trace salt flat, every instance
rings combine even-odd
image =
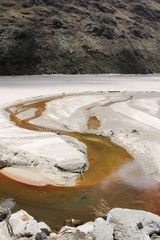
[[[33,185],[58,184],[67,185],[74,184],[77,175],[74,171],[87,169],[86,146],[80,142],[73,138],[60,136],[54,133],[37,132],[20,128],[16,126],[9,120],[4,112],[4,107],[28,100],[40,99],[46,96],[53,96],[56,94],[89,92],[84,95],[75,95],[71,96],[64,95],[64,97],[55,101],[51,101],[46,105],[46,109],[39,118],[35,118],[30,122],[45,127],[53,127],[62,130],[85,132],[91,132],[111,137],[112,140],[127,149],[132,156],[137,160],[143,169],[146,175],[152,175],[153,178],[160,181],[159,147],[160,125],[159,113],[160,111],[160,75],[105,75],[65,76],[61,75],[49,76],[0,77],[0,95],[1,107],[0,118],[1,124],[0,133],[1,159],[9,161],[13,161],[15,166],[3,169],[3,173],[14,178],[21,178],[21,181],[26,182],[30,179]],[[87,130],[87,120],[90,115],[97,115],[101,121],[101,125],[99,129],[95,131]],[[33,116],[34,108],[29,111],[19,114],[19,118],[23,120],[26,117]],[[57,164],[61,168],[66,170],[64,174],[56,168]],[[115,93],[107,92],[109,91],[122,91]],[[26,164],[25,168],[21,165]],[[98,92],[103,90],[103,93]],[[151,92],[156,90],[156,93]],[[27,162],[30,158],[30,163]],[[154,107],[147,107],[149,105]]]
[[[154,74],[152,75],[52,75],[46,76],[22,76],[16,77],[18,76],[8,77],[0,77],[0,91],[1,97],[0,95],[1,104],[14,101],[19,99],[23,99],[29,97],[33,97],[41,95],[51,95],[60,93],[64,92],[69,93],[69,92],[94,91],[151,91],[160,91],[160,74]]]

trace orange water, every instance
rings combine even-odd
[[[24,209],[40,221],[44,221],[50,225],[54,230],[59,229],[67,218],[74,218],[86,221],[93,219],[93,210],[92,206],[96,207],[101,198],[105,199],[108,203],[110,207],[123,207],[148,210],[155,213],[160,214],[160,203],[159,199],[160,195],[160,185],[151,179],[146,177],[137,162],[130,155],[126,150],[110,141],[110,139],[93,134],[69,132],[62,132],[62,134],[66,134],[74,137],[86,144],[88,150],[89,170],[80,177],[77,181],[77,185],[71,188],[47,186],[48,187],[35,187],[19,183],[10,179],[0,175],[1,186],[0,191],[0,198],[5,198],[10,197],[15,199],[17,203],[15,210]],[[45,108],[46,103],[52,99],[45,99],[21,104],[5,109],[9,112],[11,120],[15,122],[18,126],[39,131],[56,131],[53,129],[48,129],[31,124],[29,119],[20,120],[16,115],[19,113],[33,107],[36,108],[36,114],[32,119],[41,115]]]

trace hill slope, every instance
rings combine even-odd
[[[160,0],[137,0],[133,1],[127,0],[26,0],[22,1],[16,0],[0,0],[0,75],[56,73],[145,73],[160,72]]]

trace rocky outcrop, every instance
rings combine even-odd
[[[21,210],[17,212],[12,214],[9,219],[8,222],[5,220],[1,222],[0,223],[0,235],[1,239],[5,240],[16,239],[33,239],[42,240],[47,239],[51,232],[51,230],[46,224],[42,222],[38,222],[26,212],[23,210]],[[46,236],[46,238],[43,237]]]
[[[160,240],[160,217],[154,214],[148,212],[136,210],[125,209],[117,208],[111,210],[108,214],[107,221],[101,218],[97,218],[94,222],[89,222],[83,225],[76,227],[70,227],[66,226],[61,229],[58,234],[51,232],[51,229],[44,223],[38,223],[33,217],[29,216],[26,212],[22,210],[16,213],[12,214],[9,220],[9,224],[13,231],[13,237],[8,232],[8,228],[5,219],[0,225],[0,233],[1,239],[6,240],[19,239],[42,240],[118,240]]]
[[[159,45],[160,37],[159,33],[160,25],[160,2],[156,0],[151,1],[149,0],[132,1],[128,0],[90,1],[77,0],[76,2],[69,0],[64,0],[60,1],[54,0],[26,0],[20,1],[11,0],[0,2],[0,13],[1,17],[0,28],[0,74],[4,75],[58,73],[123,73],[147,73],[160,72],[160,50]]]
[[[111,210],[108,216],[108,223],[113,225],[114,233],[114,238],[117,239],[127,240],[130,239],[136,240],[145,239],[154,239],[155,235],[158,235],[156,236],[157,238],[160,234],[160,217],[151,213],[143,211],[124,209],[115,209]]]
[[[117,208],[111,210],[108,214],[107,220],[100,218],[96,219],[95,222],[90,222],[76,228],[65,227],[61,230],[59,234],[60,238],[58,239],[66,240],[70,239],[75,240],[79,239],[94,240],[133,240],[147,240],[160,239],[160,217],[154,214],[148,212],[136,210],[124,209]],[[79,237],[83,235],[83,239]]]

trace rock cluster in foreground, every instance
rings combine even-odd
[[[35,219],[22,210],[13,214],[9,217],[5,216],[0,223],[0,240],[14,240],[18,239],[25,240],[29,239],[32,240],[160,240],[160,216],[145,211],[115,208],[110,211],[107,215],[107,221],[101,218],[97,218],[94,222],[89,222],[83,225],[76,227],[72,227],[66,226],[62,228],[58,234],[51,232],[51,230],[46,224],[42,222],[38,223]],[[2,218],[3,210],[1,207],[0,211],[0,215]]]

